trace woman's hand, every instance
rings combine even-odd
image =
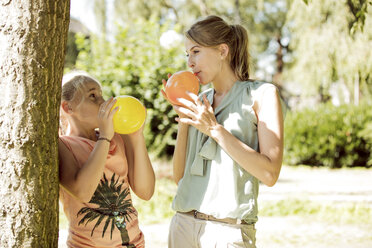
[[[100,105],[98,113],[98,125],[101,138],[102,136],[111,140],[114,135],[113,119],[113,115],[117,112],[118,108],[117,106],[115,109],[111,110],[113,106],[116,102],[116,99],[115,99],[111,97],[111,98]]]
[[[174,106],[177,113],[181,113],[183,116],[175,119],[180,123],[182,123],[194,126],[196,128],[201,132],[209,136],[213,137],[213,130],[215,130],[220,126],[217,121],[215,117],[213,108],[208,100],[204,94],[203,97],[204,104],[200,100],[195,94],[188,92],[187,93],[194,101],[189,101],[185,99],[177,99],[180,103],[184,104],[187,108],[179,106]]]
[[[165,91],[162,89],[161,88],[161,92],[164,98],[170,103],[171,103],[168,98]],[[164,79],[162,79],[162,82],[164,89],[166,86],[167,81]],[[171,76],[171,75],[170,73],[167,74],[168,78],[168,80]]]

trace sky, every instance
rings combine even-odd
[[[97,32],[97,27],[96,22],[94,16],[94,12],[93,7],[94,1],[90,0],[71,0],[70,13],[71,16],[80,21],[90,30],[93,32]],[[106,1],[108,5],[108,11],[113,8],[113,0],[106,0]],[[112,15],[108,15],[109,20]]]
[[[89,4],[89,1],[85,0],[71,0],[70,13],[71,16],[80,21],[91,30],[96,28],[93,27],[96,26],[92,23],[95,23],[94,17],[92,9],[92,4]],[[90,7],[88,6],[91,5]]]

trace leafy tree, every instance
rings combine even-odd
[[[363,30],[365,24],[365,20],[368,12],[368,7],[372,5],[372,1],[370,0],[346,0],[345,3],[352,15],[352,17],[349,21],[349,28],[352,34],[353,33],[359,29]],[[302,0],[305,2],[304,3],[308,4],[312,0]]]
[[[0,54],[0,87],[2,91],[0,102],[0,204],[1,211],[0,220],[0,247],[58,247],[58,241],[58,127],[61,81],[62,77],[69,19],[69,10],[70,2],[62,0],[25,0],[21,1],[1,1],[0,8],[0,41],[1,45]]]
[[[290,27],[291,39],[291,49],[294,50],[292,67],[287,71],[285,76],[286,80],[293,81],[305,86],[307,95],[323,95],[324,100],[328,99],[326,95],[332,83],[337,82],[345,84],[350,92],[353,92],[355,86],[360,86],[360,94],[366,96],[371,95],[372,91],[372,80],[371,76],[372,68],[372,56],[369,47],[372,47],[372,31],[368,29],[351,34],[349,30],[353,17],[345,3],[341,1],[332,0],[328,1],[313,0],[306,5],[301,1],[294,1],[288,14],[288,26]],[[372,21],[371,14],[367,14],[365,21],[366,26],[370,26]],[[356,103],[359,99],[354,99]]]

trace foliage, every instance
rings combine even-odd
[[[371,104],[363,103],[359,106],[345,106],[336,107],[329,104],[319,106],[314,110],[306,109],[301,111],[288,113],[285,123],[285,162],[291,165],[303,164],[317,166],[324,166],[334,168],[363,166],[361,167],[372,167],[372,148],[371,127],[372,113]]]
[[[370,0],[347,0],[345,4],[349,7],[351,14],[352,12],[353,18],[352,18],[349,23],[349,27],[352,34],[353,33],[358,29],[359,29],[363,30],[364,28],[366,16],[368,12],[368,5],[372,5],[372,1]],[[304,3],[307,4],[312,0],[303,0]]]
[[[162,24],[155,18],[148,20],[139,20],[134,24],[118,27],[119,33],[115,36],[114,41],[109,42],[99,37],[93,37],[90,41],[81,37],[76,40],[80,51],[76,65],[76,69],[86,70],[98,79],[103,84],[103,91],[105,96],[131,95],[142,101],[147,109],[147,120],[145,130],[145,135],[148,147],[157,156],[171,155],[174,147],[177,129],[175,120],[176,114],[172,108],[163,97],[160,91],[162,87],[161,79],[167,79],[167,74],[186,69],[186,60],[183,56],[183,44],[177,41],[172,46],[167,48],[161,47],[159,41],[161,34],[170,29],[167,23]],[[177,25],[174,27],[177,32]]]
[[[292,65],[285,73],[285,80],[295,82],[304,86],[303,94],[311,95],[326,94],[329,90],[332,83],[337,82],[344,83],[347,87],[349,92],[353,92],[356,83],[360,84],[360,92],[366,98],[372,94],[372,59],[370,47],[372,46],[372,29],[356,30],[352,34],[350,31],[350,24],[354,19],[353,15],[344,1],[339,1],[335,0],[325,1],[315,0],[309,1],[308,5],[299,0],[293,2],[287,16],[287,23],[291,36],[290,48],[294,51]],[[372,26],[372,14],[365,12],[365,27]]]

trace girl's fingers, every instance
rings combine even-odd
[[[116,107],[111,111],[110,112],[108,116],[109,119],[112,119],[115,113],[118,111],[119,107],[118,106]]]
[[[170,73],[167,74],[168,78],[169,78],[173,75]]]
[[[99,115],[102,117],[108,117],[114,104],[116,103],[116,98],[115,100],[112,96],[110,99],[104,102],[100,105],[99,111]]]
[[[165,88],[166,86],[167,81],[164,79],[162,79],[162,83]]]
[[[108,105],[115,99],[112,97],[110,97],[107,101],[103,102],[100,107],[105,110],[107,109],[107,105]]]
[[[106,108],[107,110],[111,110],[114,105],[115,104],[117,100],[112,98],[111,100],[110,98],[110,101],[107,106]]]

